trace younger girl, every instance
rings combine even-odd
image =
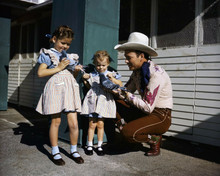
[[[97,126],[98,147],[97,150],[97,154],[101,156],[101,155],[105,155],[104,154],[102,147],[104,131],[104,118],[116,118],[116,107],[115,102],[113,98],[113,95],[103,90],[100,84],[100,73],[104,74],[105,76],[109,78],[112,82],[121,86],[122,82],[120,80],[116,80],[121,76],[115,72],[111,72],[107,70],[108,67],[110,63],[111,59],[109,55],[106,51],[97,51],[94,55],[93,60],[94,58],[93,62],[95,66],[95,71],[94,71],[89,74],[84,74],[83,76],[85,85],[90,88],[84,100],[82,108],[82,115],[85,115],[89,117],[89,121],[88,138],[86,152],[87,155],[92,155],[93,153],[93,142],[94,132]]]
[[[40,65],[38,69],[38,77],[52,76],[51,77],[46,84],[43,92],[38,103],[36,110],[40,113],[44,115],[51,115],[52,120],[49,132],[49,136],[51,145],[52,146],[51,159],[56,165],[64,165],[65,163],[62,158],[59,152],[58,143],[58,134],[59,126],[61,122],[61,112],[67,113],[67,120],[70,132],[70,142],[71,144],[70,149],[71,157],[75,162],[80,164],[84,162],[84,161],[77,151],[78,129],[77,112],[81,112],[81,108],[79,90],[79,86],[74,77],[73,74],[76,76],[81,68],[81,65],[77,65],[78,61],[78,54],[67,54],[65,53],[69,48],[74,36],[72,29],[67,26],[59,26],[54,32],[51,37],[50,42],[54,44],[54,48],[46,49],[41,49],[40,55],[38,59],[38,62]]]

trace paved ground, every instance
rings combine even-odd
[[[59,176],[73,176],[77,175],[82,176],[138,176],[199,176],[220,176],[220,148],[202,145],[194,145],[188,142],[171,138],[163,137],[163,142],[160,156],[154,157],[148,157],[144,155],[149,146],[145,145],[140,145],[130,146],[126,149],[120,140],[118,145],[120,149],[107,152],[107,155],[101,157],[96,155],[90,156],[85,155],[83,148],[79,148],[79,151],[85,160],[85,164],[79,165],[70,159],[68,154],[69,150],[69,144],[64,141],[59,141],[63,158],[66,162],[66,166],[57,166],[53,164],[49,158],[50,148],[48,138],[48,125],[47,120],[38,114],[32,109],[22,107],[12,106],[6,111],[0,111],[0,175],[3,176]]]

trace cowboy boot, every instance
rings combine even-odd
[[[150,146],[150,150],[146,153],[148,157],[149,156],[156,156],[160,154],[160,146],[162,138],[162,135],[156,136],[157,135],[152,135],[152,137],[148,142],[148,143]]]

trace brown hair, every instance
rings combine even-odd
[[[103,50],[100,50],[96,52],[93,57],[93,64],[96,64],[97,60],[104,61],[102,60],[107,59],[107,63],[110,64],[110,56],[107,51]]]
[[[152,59],[150,58],[148,53],[142,51],[136,50],[134,51],[136,54],[138,58],[142,52],[143,53],[145,58],[145,59],[150,60]]]
[[[68,26],[66,25],[62,25],[60,26],[54,31],[50,40],[51,43],[52,41],[52,39],[54,36],[58,39],[69,38],[74,39],[74,34],[73,30]]]

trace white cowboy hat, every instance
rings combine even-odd
[[[156,56],[158,55],[156,51],[151,47],[148,45],[149,41],[148,37],[145,35],[139,32],[134,32],[130,34],[127,42],[123,44],[119,44],[114,47],[114,49],[119,50],[119,51],[122,50],[122,51],[129,50],[137,50],[145,52],[151,56]]]

